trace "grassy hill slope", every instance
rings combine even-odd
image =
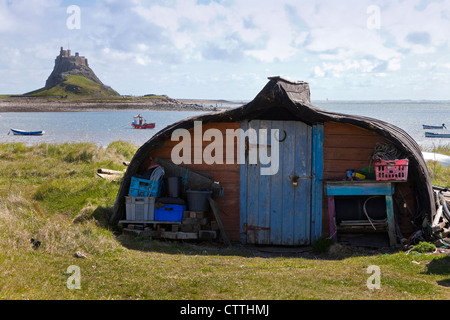
[[[41,97],[50,96],[96,96],[100,97],[113,96],[120,96],[117,92],[110,88],[102,85],[91,80],[83,76],[79,75],[68,75],[64,81],[53,87],[49,88],[43,88],[24,94],[27,96],[37,96]]]

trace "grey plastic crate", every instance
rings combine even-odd
[[[154,215],[155,197],[126,197],[126,220],[131,221],[154,221]]]

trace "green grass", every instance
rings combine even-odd
[[[427,163],[429,172],[432,180],[432,184],[435,186],[444,187],[450,188],[450,167],[446,167],[441,165],[435,161],[428,161]],[[440,154],[449,155],[450,157],[450,145],[441,145],[425,151],[432,152]]]
[[[308,257],[268,256],[248,247],[238,246],[226,248],[219,244],[197,244],[167,241],[158,241],[143,237],[133,237],[117,234],[107,224],[120,184],[99,179],[95,174],[97,168],[123,169],[122,161],[130,161],[137,147],[118,140],[104,149],[91,144],[43,144],[29,147],[19,143],[0,145],[0,299],[45,299],[70,300],[118,299],[131,300],[144,299],[173,300],[196,299],[200,300],[223,299],[280,299],[284,300],[311,299],[383,300],[430,299],[449,299],[450,257],[417,252],[384,254],[380,252],[371,253],[351,250],[337,258],[326,253],[315,254]],[[367,288],[367,268],[371,265],[379,266],[381,271],[381,289],[372,291]],[[79,266],[81,273],[81,290],[72,290],[67,287],[69,277],[68,266]],[[32,250],[29,238],[39,239],[43,245],[37,250]],[[88,257],[82,260],[73,256],[79,250]],[[323,248],[329,247],[325,241]]]
[[[418,252],[421,253],[432,252],[436,250],[436,246],[434,244],[426,242],[419,242],[419,244],[413,246],[412,251]]]
[[[40,97],[51,96],[91,96],[116,96],[119,94],[111,89],[107,89],[103,87],[97,83],[85,77],[78,75],[69,75],[63,82],[51,88],[44,88],[28,93],[27,95]]]
[[[63,101],[72,102],[124,102],[167,101],[172,99],[166,95],[159,95],[153,94],[141,96],[122,96],[113,90],[102,88],[96,83],[84,77],[73,75],[67,78],[64,82],[51,88],[43,88],[20,95],[0,95],[0,100],[4,99],[9,101],[11,97],[17,98],[23,98],[32,97],[35,99],[41,98],[45,101],[62,101],[61,98],[64,97]]]

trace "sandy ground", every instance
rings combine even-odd
[[[216,106],[215,101],[201,100],[174,100],[176,99],[162,100],[138,99],[133,101],[127,100],[122,101],[118,100],[110,101],[72,101],[68,99],[55,99],[37,98],[14,97],[10,98],[0,98],[0,112],[83,112],[107,110],[125,110],[129,109],[150,110],[159,110],[164,111],[168,110],[179,111],[216,111],[222,108]]]

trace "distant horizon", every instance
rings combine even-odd
[[[319,102],[410,102],[414,103],[427,102],[435,102],[450,103],[450,99],[337,99],[321,98],[316,99],[312,99],[310,103]],[[180,98],[168,96],[169,98],[177,100],[182,100],[203,101],[207,102],[211,101],[218,102],[227,102],[235,104],[248,103],[252,101],[256,96],[251,99],[235,99],[213,98]],[[22,96],[26,97],[25,94],[14,94],[0,93],[0,99],[6,96]],[[146,95],[152,95],[152,93],[148,93],[143,95],[124,95],[120,94],[120,97],[124,97],[128,96],[133,97],[143,97]],[[42,96],[40,97],[32,97],[35,98],[40,98],[44,99],[48,97]],[[160,96],[165,94],[153,94]]]

